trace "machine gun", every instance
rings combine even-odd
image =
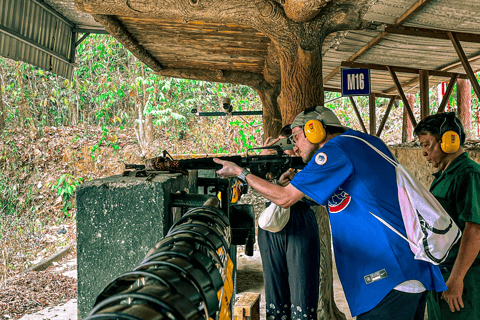
[[[248,150],[265,149],[276,149],[278,154],[274,155],[253,155],[247,152],[246,156],[229,156],[209,157],[185,159],[175,160],[167,151],[163,151],[163,156],[147,159],[144,165],[126,164],[124,169],[133,169],[138,171],[142,170],[149,171],[164,171],[188,174],[188,170],[203,169],[207,169],[220,170],[222,166],[214,162],[212,158],[216,158],[233,162],[242,167],[247,168],[255,175],[268,180],[279,179],[280,175],[289,169],[302,169],[305,165],[300,157],[291,157],[283,153],[282,147],[274,146],[272,147],[261,147]]]

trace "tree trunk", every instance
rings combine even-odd
[[[280,64],[282,72],[281,87],[281,93],[278,100],[284,125],[292,122],[297,114],[309,107],[324,104],[324,95],[322,71],[322,66],[321,45],[318,49],[312,50],[304,50],[296,44],[289,48],[279,48]]]
[[[458,116],[462,123],[464,127],[466,138],[472,138],[472,110],[471,87],[471,82],[467,79],[457,79],[457,98],[458,112]]]
[[[282,127],[282,118],[278,104],[277,100],[280,92],[280,86],[276,86],[274,87],[270,87],[266,89],[260,90],[256,90],[262,102],[263,112],[263,123],[264,133],[263,142],[269,137],[276,137],[279,133]]]
[[[0,135],[2,134],[5,127],[5,110],[3,102],[3,78],[0,74]]]
[[[304,50],[298,44],[290,48],[279,48],[280,64],[282,72],[281,87],[281,92],[278,101],[284,125],[292,122],[297,114],[309,107],[324,104],[324,95],[322,69],[321,45],[316,50]],[[334,301],[333,288],[332,258],[330,225],[328,213],[324,207],[317,207],[316,214],[319,228],[320,244],[320,277],[319,300],[317,312],[317,320],[340,319],[345,319],[345,315],[338,309]]]
[[[319,229],[320,245],[320,281],[319,296],[317,312],[317,320],[333,320],[346,319],[344,314],[339,310],[334,300],[333,277],[332,248],[330,225],[328,213],[325,207],[321,206],[313,207],[316,217]]]

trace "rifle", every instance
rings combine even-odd
[[[302,169],[305,165],[300,157],[291,157],[283,153],[283,151],[280,147],[272,146],[279,153],[275,155],[249,155],[247,150],[246,156],[228,156],[210,157],[186,159],[175,160],[167,151],[163,151],[163,156],[147,159],[144,165],[126,164],[125,169],[143,170],[150,171],[164,171],[188,174],[188,170],[203,169],[207,169],[218,170],[222,168],[222,165],[215,163],[212,158],[216,158],[233,162],[241,167],[248,168],[255,175],[268,180],[279,179],[280,175],[289,169]],[[261,147],[248,150],[261,149],[272,149],[272,147]]]

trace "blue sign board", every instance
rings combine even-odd
[[[371,91],[370,70],[368,69],[350,68],[341,68],[341,87],[343,96],[366,95],[370,95]]]

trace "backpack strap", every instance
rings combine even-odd
[[[370,143],[364,139],[357,136],[343,134],[341,137],[347,137],[354,138],[358,140],[362,141],[370,147],[386,160],[395,167],[399,166],[398,165],[398,163],[396,162]]]

